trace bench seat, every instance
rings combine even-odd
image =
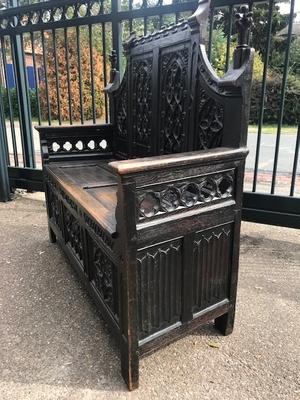
[[[107,164],[107,160],[103,161],[82,161],[53,163],[49,165],[45,166],[45,170],[70,198],[89,214],[92,219],[106,230],[108,234],[113,236],[116,231],[116,223],[115,212],[117,201],[117,176],[110,170]]]

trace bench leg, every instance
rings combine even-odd
[[[49,239],[51,243],[56,243],[56,236],[52,229],[49,227]]]
[[[226,336],[232,333],[234,324],[234,318],[235,310],[233,309],[231,310],[230,310],[225,314],[221,315],[221,316],[216,318],[214,322],[215,324],[215,328],[219,331],[225,336]]]
[[[126,383],[129,390],[131,391],[139,387],[139,360],[138,353],[130,351],[127,344],[123,344],[121,350],[121,368],[122,376]]]

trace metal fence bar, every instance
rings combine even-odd
[[[7,131],[6,126],[5,119],[2,120],[3,130],[3,136],[4,146],[6,157],[6,161],[8,166],[10,166],[9,146],[8,143],[7,135]],[[4,110],[3,100],[2,87],[0,87],[0,110]]]
[[[295,5],[295,0],[291,0],[291,1],[288,30],[287,41],[287,45],[285,55],[284,69],[283,73],[282,82],[279,113],[277,132],[275,148],[273,168],[271,187],[271,194],[274,194],[275,190],[278,163],[279,149],[281,134],[283,119],[284,108],[288,71],[289,61],[290,47],[291,43],[293,22]]]
[[[69,117],[69,121],[71,125],[73,124],[72,107],[72,96],[70,80],[70,74],[69,55],[69,49],[67,32],[67,28],[64,28],[64,32],[65,52],[66,66],[67,72],[67,76],[68,96],[68,103]]]
[[[296,142],[295,147],[295,151],[293,165],[292,175],[290,191],[290,196],[294,196],[295,188],[296,177],[297,173],[297,169],[299,156],[300,138],[300,121],[299,119],[297,134]]]
[[[82,86],[82,75],[81,58],[81,54],[80,35],[80,29],[77,25],[76,27],[76,31],[77,49],[78,71],[79,87],[79,94],[80,100],[79,98],[80,104],[80,119],[82,125],[84,122],[84,112],[83,105]]]
[[[1,119],[0,124],[0,201],[3,202],[10,200],[10,187],[8,174],[7,159],[7,155],[5,143],[5,136],[4,123],[6,122]],[[0,101],[0,112],[2,116],[4,111],[2,108],[2,105]]]
[[[47,105],[47,110],[48,116],[47,114],[48,121],[48,125],[50,125],[52,124],[51,117],[51,109],[50,105],[49,92],[47,68],[46,52],[45,41],[45,32],[43,31],[41,31],[41,40],[42,44],[43,62],[44,71],[45,83],[45,90]]]
[[[35,168],[35,156],[33,139],[32,126],[31,110],[28,92],[28,86],[24,53],[24,49],[22,37],[23,36],[17,35],[12,37],[12,53],[16,84],[17,91],[18,95],[19,115],[21,135],[23,159],[24,167]]]
[[[262,83],[262,87],[260,101],[260,109],[258,123],[258,128],[256,148],[255,159],[253,180],[252,191],[255,192],[257,185],[257,179],[259,159],[260,154],[261,142],[262,128],[264,115],[264,111],[266,91],[267,74],[268,70],[270,51],[271,38],[272,28],[272,21],[274,4],[274,0],[269,0],[268,16],[267,23],[268,28],[267,31],[267,41],[264,62],[263,74]]]
[[[13,148],[14,162],[15,166],[18,166],[19,164],[17,149],[16,135],[15,130],[14,119],[14,115],[11,96],[10,89],[8,82],[7,64],[6,49],[4,37],[1,37],[1,48],[3,64],[4,74],[5,84],[6,88],[9,112],[9,116],[11,133],[12,144]],[[5,124],[5,118],[4,109],[3,111],[3,116],[4,122]]]
[[[103,73],[104,83],[104,87],[106,87],[107,83],[107,73],[106,54],[106,39],[105,24],[103,23],[101,24],[102,28],[102,44],[103,64]],[[108,113],[108,96],[106,92],[104,93],[105,111],[105,122],[108,122],[109,118]]]
[[[92,113],[93,123],[96,123],[96,115],[95,98],[95,94],[94,75],[94,70],[93,51],[93,36],[92,25],[90,25],[88,26],[89,36],[89,42],[90,62],[90,66],[91,82],[91,86],[92,106]]]
[[[233,5],[229,6],[229,27],[227,36],[226,51],[226,56],[225,67],[226,71],[228,70],[230,58],[230,51],[231,39],[233,23]]]
[[[32,31],[30,34],[32,53],[33,65],[34,69],[34,73],[35,89],[36,99],[37,103],[38,115],[38,120],[40,126],[41,124],[41,112],[39,96],[38,90],[39,92],[39,86],[37,76],[37,71],[36,58],[34,44],[34,34]]]
[[[207,54],[209,61],[211,58],[212,47],[213,31],[213,25],[214,11],[214,7],[212,7],[210,11],[209,18],[209,38]]]
[[[54,56],[55,76],[56,86],[57,102],[58,120],[60,125],[62,124],[61,109],[60,97],[61,97],[60,93],[59,76],[58,66],[57,53],[56,33],[56,30],[53,29],[52,31],[53,49]]]

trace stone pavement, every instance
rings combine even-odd
[[[119,355],[115,344],[95,307],[58,247],[49,243],[43,195],[38,193],[33,195],[21,194],[15,201],[0,205],[0,400],[58,400],[145,399],[253,400],[293,400],[300,399],[300,234],[297,230],[247,223],[243,223],[241,256],[237,311],[234,333],[227,337],[219,336],[210,324],[179,341],[142,360],[140,364],[140,389],[131,393],[127,391],[120,374]]]

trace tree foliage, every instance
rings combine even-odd
[[[69,120],[69,98],[71,103],[72,117],[75,121],[80,119],[81,112],[80,101],[80,85],[82,92],[83,113],[85,119],[88,120],[92,118],[92,112],[93,108],[91,70],[89,43],[83,34],[80,42],[80,61],[78,59],[76,31],[73,29],[68,31],[68,54],[70,85],[70,97],[69,97],[66,52],[64,37],[61,31],[56,36],[56,53],[58,68],[59,97],[57,91],[57,85],[53,38],[47,37],[46,71],[47,69],[48,90],[51,112],[51,118],[56,119],[59,115],[58,111],[59,109],[58,105],[60,102],[60,107],[62,120]],[[103,69],[102,58],[99,52],[93,47],[92,53],[93,60],[94,93],[96,117],[99,118],[103,113],[104,104],[103,81]],[[47,104],[46,81],[44,80],[40,86],[40,99],[41,103],[42,117],[46,119],[48,117]],[[81,68],[81,83],[79,77],[79,65]]]

